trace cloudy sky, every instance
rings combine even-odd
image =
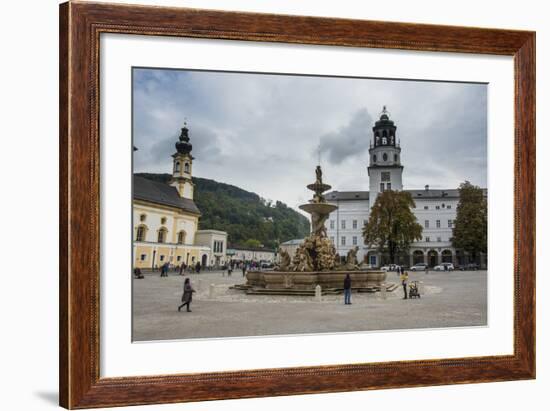
[[[368,150],[373,125],[385,104],[397,128],[396,134],[402,146],[403,182],[405,189],[423,188],[427,183],[433,188],[456,188],[464,179],[486,188],[487,171],[487,85],[479,84],[323,77],[152,69],[135,69],[133,77],[134,145],[139,148],[134,154],[135,172],[171,172],[174,145],[186,118],[194,154],[193,175],[235,185],[269,199],[282,201],[295,208],[310,198],[305,185],[314,181],[319,145],[324,178],[336,190],[368,190]]]

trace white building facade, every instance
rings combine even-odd
[[[369,150],[368,183],[369,191],[332,191],[325,195],[327,202],[338,206],[338,209],[331,213],[326,223],[327,235],[334,244],[340,256],[344,256],[354,247],[359,247],[358,259],[376,267],[387,263],[387,257],[364,244],[362,233],[363,227],[368,221],[371,209],[380,193],[387,190],[403,191],[402,177],[404,168],[401,162],[401,148],[396,136],[396,126],[384,107],[380,117],[373,127],[373,138]],[[459,197],[459,189],[430,189],[427,184],[422,190],[404,190],[411,193],[416,206],[413,210],[418,222],[423,228],[422,239],[412,244],[408,256],[401,256],[399,263],[409,266],[419,263],[425,263],[432,267],[443,262],[450,262],[456,265],[465,264],[468,256],[452,247],[451,240]],[[486,266],[486,255],[481,255],[481,266]]]

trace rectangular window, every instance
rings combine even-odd
[[[451,209],[451,205],[447,205],[446,209],[447,207],[447,209]]]
[[[331,243],[335,244],[334,243],[334,238],[332,235],[330,238]]]
[[[380,192],[384,192],[385,185],[384,183],[380,183]]]
[[[344,246],[346,245],[346,238],[347,237],[343,236],[341,238],[341,245]]]
[[[440,209],[440,206],[437,206],[435,207],[437,211],[438,210]]]
[[[342,229],[346,229],[346,222],[347,221],[343,220],[341,222],[341,227]]]
[[[335,224],[334,220],[330,220],[330,229],[334,229]]]
[[[441,237],[437,237],[437,242],[441,242],[441,240],[442,242]]]
[[[357,229],[357,220],[353,220],[352,223],[352,225],[353,229]]]
[[[163,255],[160,256],[160,261],[164,261],[165,256]]]
[[[430,208],[428,206],[424,206],[424,210],[428,210]]]
[[[439,228],[441,227],[441,223],[440,220],[436,220],[436,227]]]
[[[363,225],[364,227],[367,223],[367,220],[363,220]]]
[[[140,259],[141,261],[145,261],[147,256],[145,255],[147,254],[141,254]]]
[[[425,220],[424,225],[425,228],[429,228],[429,220]]]
[[[357,245],[357,236],[353,236],[352,239],[352,243],[353,245]]]
[[[387,190],[391,190],[391,183],[387,183],[386,186]]]
[[[390,181],[390,174],[391,176],[390,172],[382,172],[381,175],[381,181],[385,182]]]
[[[181,256],[177,256],[177,260],[178,262],[181,261]]]
[[[430,237],[426,237],[425,240],[426,242],[430,242]]]

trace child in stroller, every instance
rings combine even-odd
[[[421,298],[419,291],[418,282],[419,281],[412,281],[409,286],[409,298]]]

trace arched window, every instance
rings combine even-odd
[[[165,228],[161,228],[158,232],[158,236],[157,241],[159,243],[165,243],[166,241],[167,231]]]
[[[190,171],[190,167],[189,163],[185,163],[184,167],[184,171],[187,173],[191,172]]]
[[[175,166],[175,172],[179,172],[180,170],[180,162],[178,161],[176,161]]]
[[[377,157],[375,153],[373,156],[373,162],[376,163],[377,159]]]
[[[388,157],[387,153],[383,153],[383,160],[384,162],[387,161]]]
[[[147,230],[147,228],[145,225],[141,225],[137,227],[136,234],[136,241],[140,242],[145,241],[146,234]]]
[[[394,154],[394,162],[397,162],[398,160],[398,155],[396,154]]]
[[[382,134],[383,137],[387,137],[387,132],[385,129]]]
[[[178,244],[184,244],[186,236],[186,232],[182,230],[178,233],[178,237],[177,240]]]

